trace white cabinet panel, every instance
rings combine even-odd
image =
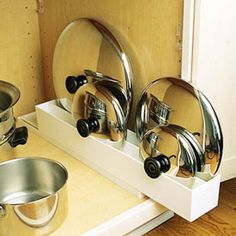
[[[236,115],[236,36],[236,29],[235,25],[236,19],[236,0],[230,0],[225,1],[219,0],[209,0],[205,1],[199,0],[195,0],[195,7],[194,35],[193,46],[192,80],[202,92],[203,91],[212,103],[215,108],[220,120],[222,126],[224,137],[224,161],[232,160],[231,164],[227,163],[227,168],[222,165],[223,175],[224,179],[236,176],[236,125],[235,121]]]

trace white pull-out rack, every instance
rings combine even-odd
[[[185,179],[173,176],[162,175],[156,179],[152,179],[147,176],[143,167],[143,162],[139,156],[139,149],[136,143],[135,134],[129,130],[127,140],[122,148],[118,145],[111,142],[98,139],[91,136],[85,139],[79,136],[75,127],[73,119],[69,113],[57,105],[56,101],[50,101],[36,106],[36,113],[25,115],[19,118],[27,125],[33,127],[37,130],[37,133],[48,141],[67,152],[87,165],[126,189],[140,197],[145,195],[186,219],[192,221],[204,214],[216,206],[218,202],[220,179],[219,174],[211,178],[206,174],[202,173],[193,178]]]

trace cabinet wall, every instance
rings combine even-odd
[[[0,1],[1,20],[0,23],[0,80],[4,80],[15,84],[21,91],[21,97],[14,109],[16,115],[24,114],[33,111],[35,104],[42,102],[45,98],[44,94],[42,70],[42,61],[40,43],[38,18],[37,7],[37,2],[33,0],[16,1],[14,0]]]

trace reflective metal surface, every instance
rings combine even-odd
[[[196,156],[192,147],[189,143],[187,139],[179,133],[177,132],[169,126],[165,126],[167,127],[162,127],[163,130],[169,133],[175,137],[178,141],[179,151],[177,156],[178,158],[178,165],[179,170],[175,176],[186,177],[194,176],[197,170],[197,156]]]
[[[53,79],[55,91],[58,98],[66,98],[68,99],[64,107],[71,112],[71,106],[74,95],[68,92],[65,86],[65,81],[68,76],[76,76],[84,75],[88,78],[88,83],[96,81],[106,80],[108,82],[112,82],[116,81],[124,94],[126,101],[126,108],[124,109],[125,123],[128,120],[132,98],[132,72],[130,64],[126,54],[118,41],[112,33],[102,24],[92,19],[79,19],[69,24],[64,30],[58,39],[54,53],[53,64]],[[65,100],[61,100],[61,104],[64,105]],[[68,103],[70,101],[70,106]]]
[[[67,214],[67,198],[66,183],[68,176],[66,169],[61,164],[51,160],[40,158],[22,158],[4,162],[0,164],[0,179],[5,181],[0,181],[0,231],[0,235],[8,236],[13,235],[45,235],[53,231],[61,225]]]
[[[170,128],[170,127],[166,126],[166,127],[155,128],[147,132],[144,136],[140,144],[140,153],[143,159],[151,157],[157,157],[160,155],[164,155],[169,158],[171,165],[169,172],[175,168],[179,169],[175,173],[176,176],[186,178],[194,176],[197,170],[196,167],[196,157],[192,147],[186,139],[181,135],[174,131],[176,130]]]
[[[83,122],[89,119],[96,119],[98,123],[97,128],[92,130],[91,132],[94,136],[105,139],[110,139],[113,141],[123,141],[126,136],[126,128],[125,117],[123,111],[119,102],[113,94],[103,85],[103,81],[94,83],[89,83],[80,88],[76,93],[74,98],[73,107],[73,117],[77,122],[77,126],[79,133],[78,123],[82,120]],[[86,127],[82,128],[86,130]],[[82,136],[85,137],[88,135]]]
[[[13,114],[13,110],[12,108],[20,98],[20,91],[13,85],[9,83],[4,81],[0,81],[0,145],[7,141],[9,138],[13,133],[15,129],[15,122]]]
[[[220,124],[215,111],[208,99],[200,92],[199,93],[199,97],[203,112],[205,120],[205,125],[204,129],[205,139],[204,147],[205,155],[205,163],[210,166],[210,171],[213,175],[214,174],[218,171],[221,161],[223,152],[223,136]]]
[[[165,78],[161,78],[153,82],[146,87],[143,92],[138,103],[136,117],[136,133],[139,140],[142,140],[146,133],[156,127],[160,127],[167,132],[168,129],[173,131],[184,138],[189,144],[194,152],[196,159],[197,171],[208,172],[213,175],[216,173],[221,162],[223,145],[223,140],[221,128],[215,112],[212,106],[203,94],[186,81],[175,78],[167,77]]]
[[[4,111],[14,106],[19,99],[20,97],[20,92],[18,88],[11,84],[5,81],[1,81],[0,79],[0,102],[1,100],[0,107],[0,114]]]
[[[188,141],[192,148],[194,152],[196,157],[197,169],[198,171],[202,171],[204,170],[205,162],[204,151],[202,147],[193,134],[188,131],[182,127],[181,127],[177,125],[169,125],[168,127],[176,132],[180,135],[181,135]]]
[[[149,130],[156,126],[161,126],[171,124],[175,124],[181,126],[192,133],[197,132],[201,134],[197,138],[201,144],[203,140],[202,130],[204,126],[204,118],[202,112],[201,104],[199,103],[198,92],[197,90],[185,81],[179,79],[167,77],[156,80],[147,86],[140,97],[137,108],[136,123],[136,133],[138,138],[142,139],[143,134],[145,134],[147,130]]]
[[[105,81],[112,82],[118,84],[122,83],[118,80],[115,80],[115,79],[103,74],[99,72],[95,72],[91,70],[84,70],[84,74],[87,76],[93,77],[91,78],[95,81]]]
[[[118,102],[119,102],[120,106],[122,109],[124,115],[127,114],[129,108],[128,107],[127,98],[125,94],[125,92],[122,87],[121,87],[119,83],[115,83],[111,81],[105,80],[101,81],[99,81],[99,84],[106,88],[111,93],[113,97],[115,97]],[[127,122],[127,121],[125,117],[124,117],[126,124]]]
[[[92,94],[88,92],[86,92],[84,104],[84,116],[83,118],[87,119],[91,117],[97,118],[99,123],[99,127],[96,133],[100,133],[102,134],[107,133],[108,129],[107,124],[107,111],[106,109],[107,105],[100,99]]]
[[[9,152],[5,153],[8,155],[2,155],[2,152],[4,148],[5,150],[7,146],[13,148],[19,145],[24,145],[27,141],[28,135],[27,128],[25,127],[16,128],[15,125],[15,120],[13,114],[13,107],[19,99],[20,97],[20,92],[18,88],[17,88],[13,85],[5,81],[0,81],[0,145],[1,149],[0,156],[0,161],[6,160],[10,157]]]

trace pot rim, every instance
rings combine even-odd
[[[49,194],[49,193],[45,196],[42,197],[42,198],[28,202],[22,203],[15,203],[1,202],[0,200],[0,205],[5,206],[13,206],[22,205],[20,206],[26,205],[38,203],[38,202],[47,200],[49,198],[57,194],[62,191],[63,188],[66,187],[66,184],[68,180],[68,172],[64,165],[59,162],[52,159],[41,157],[18,157],[18,158],[10,160],[5,161],[1,163],[0,162],[0,167],[11,163],[14,162],[22,161],[27,160],[39,160],[54,163],[60,166],[64,172],[65,174],[65,180],[64,182],[58,190]]]
[[[0,112],[0,114],[1,114],[12,108],[18,101],[20,97],[20,93],[21,94],[19,89],[14,85],[6,81],[0,80],[0,91],[2,91],[10,95],[12,99],[11,104],[4,110]],[[5,89],[7,90],[9,91],[5,91]],[[14,96],[11,95],[14,94]],[[9,92],[10,90],[10,94]]]

